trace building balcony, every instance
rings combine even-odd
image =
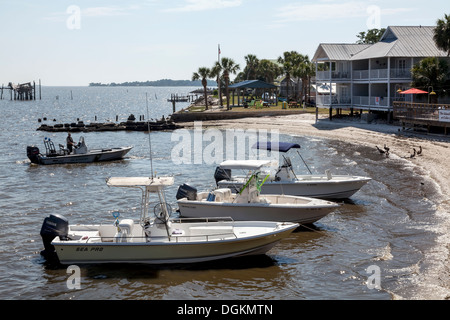
[[[388,81],[389,79],[394,80],[405,80],[410,81],[412,78],[411,71],[406,69],[399,69],[395,68],[393,69],[383,69],[361,70],[354,70],[352,73],[348,72],[334,72],[326,71],[318,71],[316,75],[316,80],[319,81],[326,82],[347,81]]]

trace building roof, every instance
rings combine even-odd
[[[435,26],[389,26],[381,38],[380,41],[374,44],[320,44],[314,56],[313,61],[338,61],[361,60],[373,58],[392,57],[446,57],[447,53],[437,48],[433,38]]]
[[[266,89],[277,88],[277,86],[273,84],[267,83],[263,81],[259,80],[247,80],[229,86],[230,89],[245,88],[264,88]]]
[[[370,44],[341,44],[336,43],[334,44],[320,44],[313,57],[312,61],[348,61],[356,54],[371,46]]]
[[[372,45],[366,49],[353,56],[351,60],[359,60],[372,58],[391,57],[445,57],[448,55],[443,51],[438,49],[433,39],[435,26],[392,26],[387,28],[379,42]]]

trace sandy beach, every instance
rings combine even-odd
[[[441,191],[441,195],[437,198],[436,213],[442,222],[437,233],[437,244],[432,251],[426,253],[426,260],[433,263],[436,267],[429,271],[428,276],[438,279],[442,282],[442,287],[450,291],[450,284],[449,280],[450,270],[448,266],[450,243],[448,233],[450,229],[450,166],[448,162],[450,158],[450,137],[432,134],[420,133],[409,130],[403,131],[400,126],[383,123],[369,123],[359,120],[352,120],[334,119],[330,121],[326,115],[319,116],[317,123],[314,114],[304,114],[274,117],[250,118],[202,122],[202,128],[233,129],[278,129],[280,134],[302,135],[306,136],[337,140],[348,143],[366,146],[373,149],[374,153],[378,152],[376,146],[383,148],[386,144],[390,149],[390,156],[384,161],[408,161],[419,168],[418,172],[431,183],[435,183]],[[410,159],[414,147],[417,151],[421,145],[423,153]],[[450,299],[444,292],[444,296],[438,295],[437,299]],[[187,128],[194,125],[192,123],[182,123]]]

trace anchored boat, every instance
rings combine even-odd
[[[345,199],[350,197],[358,191],[372,179],[367,177],[348,175],[337,175],[331,174],[330,170],[326,170],[325,174],[312,174],[308,166],[305,164],[310,174],[302,175],[298,175],[294,172],[290,158],[283,156],[284,160],[280,166],[275,167],[275,174],[270,174],[261,190],[261,194],[280,194],[311,197],[325,199]],[[218,188],[230,188],[235,191],[240,190],[246,181],[244,176],[232,176],[232,171],[220,166],[216,168],[215,177]],[[280,142],[272,144],[269,142],[258,142],[252,148],[281,152],[285,153],[292,149],[300,149],[300,144]],[[298,153],[303,162],[302,156]],[[273,163],[269,164],[273,167]]]
[[[330,201],[306,197],[277,194],[267,194],[261,195],[260,191],[267,178],[260,179],[260,169],[271,161],[259,160],[245,160],[241,161],[229,160],[220,164],[221,168],[228,170],[237,169],[243,169],[251,171],[248,176],[243,179],[242,186],[239,191],[234,194],[230,188],[221,188],[208,192],[203,192],[197,193],[195,188],[187,185],[183,185],[179,187],[177,195],[179,210],[181,216],[191,218],[205,216],[230,216],[235,220],[281,221],[285,221],[305,224],[309,224],[317,221],[333,211],[340,205]]]
[[[59,144],[59,150],[56,150],[54,143],[50,138],[44,138],[44,145],[46,150],[45,155],[40,153],[39,147],[33,146],[27,146],[27,155],[31,162],[35,164],[40,164],[44,165],[55,164],[82,163],[88,163],[104,161],[110,161],[122,159],[133,147],[106,148],[100,149],[88,149],[86,145],[83,137],[80,137],[79,143],[73,148],[73,153],[71,153],[61,144]]]
[[[121,219],[118,212],[113,213],[114,222],[105,224],[91,225],[70,225],[65,217],[57,214],[51,215],[44,220],[41,231],[45,249],[40,253],[48,259],[55,257],[63,264],[140,263],[152,264],[195,263],[248,255],[264,254],[282,239],[288,236],[299,225],[294,223],[250,221],[240,222],[227,218],[181,219],[170,219],[170,208],[165,199],[164,188],[173,184],[173,177],[120,177],[107,179],[107,186],[134,188],[141,189],[142,195],[141,216],[138,222],[128,218]],[[157,194],[158,201],[151,211],[149,201],[151,194]]]

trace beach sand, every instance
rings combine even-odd
[[[449,233],[450,227],[450,137],[415,132],[411,130],[403,131],[401,127],[384,123],[369,123],[356,119],[349,120],[337,119],[330,121],[327,116],[320,115],[317,122],[315,114],[306,113],[306,114],[272,117],[265,117],[210,121],[202,121],[202,128],[231,129],[278,129],[280,134],[289,134],[338,140],[348,143],[362,145],[372,148],[377,153],[376,145],[382,149],[386,144],[390,149],[390,158],[404,158],[420,168],[423,175],[435,182],[441,192],[436,208],[436,214],[442,222],[437,231],[437,244],[432,251],[426,253],[426,260],[433,263],[436,267],[429,271],[428,277],[438,279],[441,284],[435,292],[430,292],[430,296],[434,296],[438,299],[450,299],[450,269],[449,265],[450,237]],[[421,155],[409,158],[414,148],[418,151],[420,145],[423,151]],[[193,127],[193,123],[182,123],[185,128]]]

